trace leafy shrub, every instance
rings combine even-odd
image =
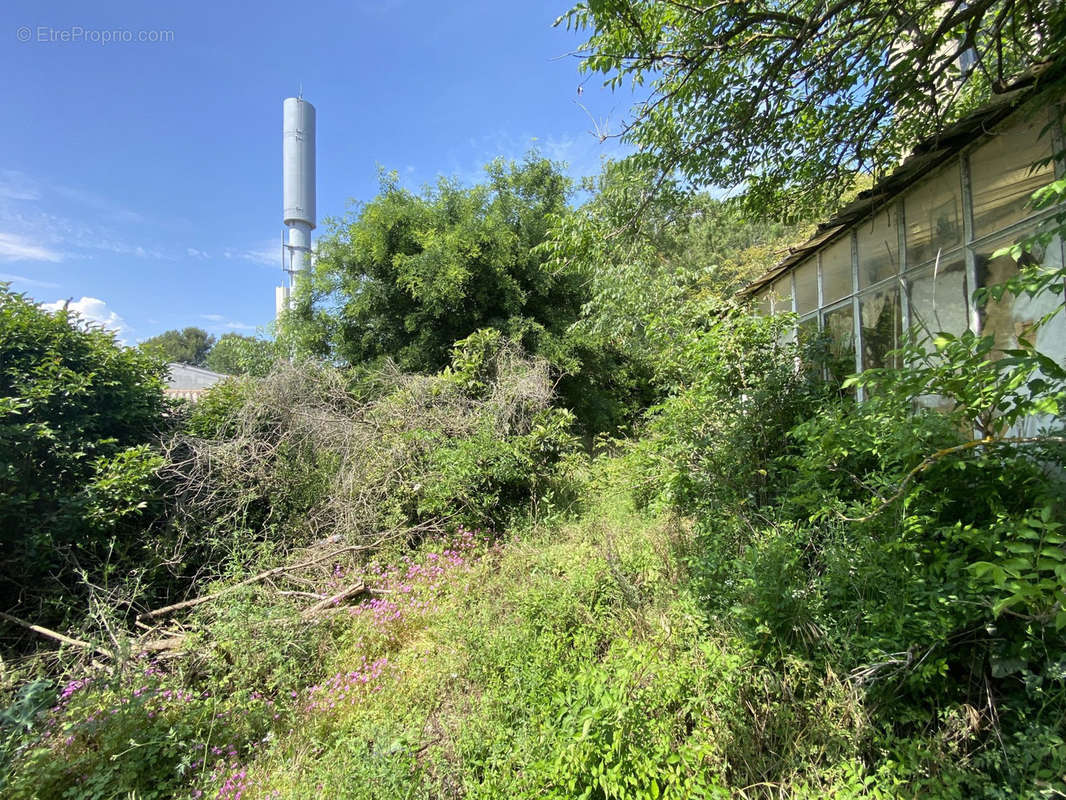
[[[788,431],[814,410],[821,396],[821,387],[809,371],[796,371],[800,348],[784,340],[791,322],[787,317],[759,318],[743,308],[726,304],[709,308],[705,325],[690,332],[677,342],[675,352],[658,367],[663,378],[679,388],[663,402],[650,410],[644,439],[633,448],[633,458],[640,474],[637,492],[642,503],[656,502],[689,513],[728,513],[757,508],[771,499],[776,490],[777,457],[788,451]]]
[[[48,800],[69,797],[87,798],[204,796],[203,788],[219,787],[217,797],[235,798],[243,781],[241,762],[263,744],[263,735],[291,713],[286,704],[245,688],[216,695],[208,691],[189,691],[151,664],[143,664],[128,680],[97,684],[82,680],[67,684],[39,730],[21,749],[5,797]]]
[[[136,552],[144,543],[142,532],[157,497],[154,472],[159,460],[146,446],[163,424],[162,364],[141,352],[119,346],[113,334],[85,323],[68,311],[46,312],[26,297],[0,286],[0,540],[4,553],[0,570],[0,605],[35,604],[67,598],[79,584],[75,569],[86,570],[95,577],[109,558]]]
[[[273,341],[232,333],[224,333],[211,347],[203,362],[208,369],[227,375],[249,375],[260,377],[267,375],[281,354],[279,345]]]

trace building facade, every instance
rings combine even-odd
[[[1002,282],[1018,272],[1019,260],[996,253],[1049,225],[1061,207],[1035,212],[1029,200],[1035,190],[1066,174],[1066,165],[1052,157],[1064,150],[1062,123],[1056,109],[1025,102],[1025,89],[1003,94],[935,139],[922,143],[900,167],[819,228],[815,235],[742,293],[753,299],[758,313],[792,312],[798,317],[795,332],[801,339],[820,331],[830,350],[829,369],[835,378],[874,367],[896,366],[890,353],[900,346],[903,331],[993,334],[1000,349],[1015,346],[1020,335],[1031,341],[1031,325],[1064,298],[1011,298],[979,308],[972,299],[976,288]],[[1066,364],[1066,315],[1061,314],[1036,333],[1036,349]],[[1058,238],[1019,257],[1023,264],[1039,263],[1052,268],[1064,265],[1064,243]]]

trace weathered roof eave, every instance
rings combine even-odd
[[[852,226],[882,208],[931,171],[955,156],[997,124],[1011,115],[1038,90],[1038,78],[1048,71],[1052,62],[1045,62],[1004,88],[986,104],[935,135],[920,141],[900,165],[835,213],[830,219],[818,225],[816,231],[804,244],[789,249],[788,255],[737,293],[741,300],[750,297]]]

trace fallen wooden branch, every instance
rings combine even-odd
[[[75,639],[47,628],[29,622],[4,612],[0,612],[0,619],[13,623],[44,637],[75,647],[97,653],[108,658],[112,658],[112,653],[105,649],[87,642]]]
[[[297,564],[277,567],[258,574],[227,587],[217,592],[191,599],[139,614],[137,619],[141,621],[165,615],[180,610],[194,607],[214,600],[245,586],[260,582],[279,574],[309,567],[346,553],[374,549],[380,542],[369,545],[356,545],[348,546]]]
[[[310,592],[283,590],[277,590],[276,594],[285,597],[297,597],[309,599],[316,601],[326,599],[324,595]]]
[[[361,581],[346,588],[340,592],[317,603],[302,612],[302,616],[305,620],[325,609],[339,605],[343,601],[353,596],[361,594],[367,591],[366,583]]]
[[[133,652],[142,653],[158,653],[166,651],[174,651],[179,649],[185,640],[185,636],[177,635],[160,639],[139,643]]]

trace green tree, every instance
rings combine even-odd
[[[675,181],[657,182],[653,171],[631,159],[606,163],[600,176],[586,180],[583,188],[591,194],[591,199],[571,214],[559,218],[543,248],[555,268],[579,273],[589,288],[589,299],[572,334],[581,333],[601,347],[612,343],[630,355],[662,366],[664,352],[672,350],[678,337],[705,323],[707,303],[730,297],[744,283],[769,268],[787,246],[803,238],[808,226],[753,219],[736,200],[718,200],[705,193],[685,193]]]
[[[558,165],[532,154],[520,164],[496,160],[486,167],[487,182],[467,189],[446,178],[417,195],[399,186],[397,175],[383,175],[379,195],[342,221],[334,223],[331,233],[319,241],[319,257],[310,280],[298,289],[298,310],[287,322],[288,333],[304,350],[354,365],[389,356],[406,370],[435,371],[447,365],[453,344],[482,328],[493,328],[520,338],[529,349],[542,349],[549,339],[560,336],[576,317],[582,300],[579,286],[570,276],[551,271],[535,248],[544,240],[552,217],[564,213],[571,183]]]
[[[636,160],[658,174],[661,182],[679,173],[693,185],[743,186],[755,207],[804,212],[831,204],[850,188],[856,175],[888,170],[917,139],[936,133],[1020,73],[1061,56],[1066,46],[1066,8],[1062,4],[1005,0],[859,0],[855,2],[721,2],[665,0],[582,0],[555,23],[590,34],[579,50],[582,71],[601,74],[613,89],[628,80],[648,91],[617,134],[637,149]],[[1066,67],[1061,58],[1036,79],[1049,85],[1059,79]]]
[[[207,355],[216,341],[214,337],[199,327],[187,327],[182,330],[173,329],[146,340],[138,345],[141,349],[169,362],[183,363],[203,367]]]
[[[146,447],[162,423],[164,364],[146,352],[119,346],[111,332],[86,324],[72,311],[45,312],[30,299],[0,284],[0,585],[0,607],[9,608],[34,601],[51,602],[61,599],[56,590],[71,590],[78,585],[73,575],[81,569],[94,578],[111,551],[118,561],[126,545],[139,534],[158,458]]]
[[[209,370],[230,375],[250,375],[263,378],[269,372],[278,356],[277,345],[272,341],[234,333],[226,333],[221,336],[206,355],[205,364]]]

